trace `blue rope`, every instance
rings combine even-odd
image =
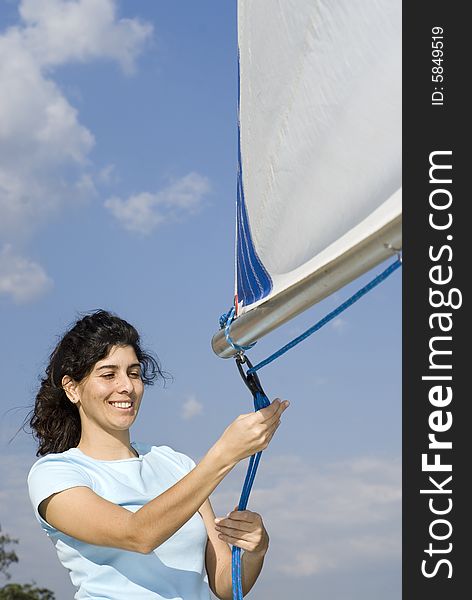
[[[257,364],[252,368],[248,370],[248,373],[253,373],[267,365],[279,357],[317,331],[357,301],[363,296],[383,281],[402,265],[400,257],[386,269],[365,286],[353,295],[338,307],[302,334],[287,344],[264,360]]]
[[[219,320],[220,324],[220,328],[224,327],[224,331],[226,339],[228,343],[232,348],[238,352],[243,352],[252,348],[257,342],[244,346],[240,345],[233,341],[230,335],[230,328],[235,316],[235,306],[233,306],[229,312],[221,315]]]
[[[231,313],[232,308],[231,310],[226,313],[224,313],[219,317],[219,321],[220,329],[223,329],[226,325]]]
[[[383,281],[402,265],[400,257],[395,262],[333,311],[302,334],[264,360],[247,370],[247,374],[254,373],[273,361],[318,330],[341,313],[367,293]],[[258,453],[250,457],[249,463],[238,507],[238,510],[245,510],[247,506],[262,452]],[[233,600],[243,600],[241,562],[241,548],[233,545],[232,552],[232,576]],[[226,339],[233,348],[239,351],[247,348],[233,343],[229,335],[229,328],[234,317],[234,306],[230,312],[220,318],[220,325],[222,318],[227,317],[224,324]],[[256,411],[270,404],[269,400],[264,394],[257,392],[254,396],[254,407]]]
[[[238,506],[238,511],[246,510],[250,494],[254,481],[262,452],[261,451],[250,457],[249,463]],[[232,578],[233,600],[243,600],[242,582],[241,561],[241,548],[233,545],[232,550]],[[259,410],[269,405],[271,401],[263,394],[257,392],[254,396],[254,407],[255,411]]]

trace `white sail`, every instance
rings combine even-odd
[[[237,318],[232,328],[232,337],[240,343],[250,342],[350,281],[389,256],[401,243],[401,2],[397,0],[283,0],[238,0],[238,26],[240,65],[240,154],[236,262]],[[223,355],[228,348],[220,336],[214,350]]]

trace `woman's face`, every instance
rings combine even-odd
[[[113,346],[107,356],[95,364],[91,372],[76,386],[76,394],[83,428],[88,424],[92,424],[108,431],[124,430],[129,428],[135,420],[137,415],[144,390],[144,386],[141,376],[141,368],[135,352],[133,346]]]

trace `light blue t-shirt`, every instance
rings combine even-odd
[[[78,600],[209,600],[209,589],[205,566],[206,528],[198,512],[171,537],[148,555],[116,548],[87,544],[67,535],[48,524],[39,514],[38,507],[42,500],[57,492],[76,486],[86,486],[102,497],[133,512],[169,488],[186,475],[196,465],[190,458],[165,446],[151,446],[139,443],[132,443],[140,457],[111,461],[97,460],[87,456],[76,447],[61,453],[45,455],[32,466],[28,476],[29,493],[36,517],[44,530],[55,545],[60,562],[69,570],[72,582],[78,589],[74,597]]]

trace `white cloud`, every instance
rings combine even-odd
[[[77,111],[69,102],[51,76],[53,67],[76,61],[103,59],[115,60],[127,71],[132,70],[137,56],[150,36],[153,27],[134,19],[117,19],[114,0],[22,0],[19,6],[21,25],[10,28],[0,35],[0,88],[5,91],[0,96],[0,211],[1,215],[0,236],[11,241],[15,236],[28,234],[61,205],[74,202],[94,194],[94,186],[81,186],[85,174],[90,179],[88,155],[94,144],[94,135],[80,123]]]
[[[22,0],[20,7],[20,14],[25,24],[24,36],[26,43],[41,64],[51,66],[73,61],[87,61],[95,59],[111,59],[117,61],[126,72],[134,71],[135,61],[154,29],[149,23],[142,22],[137,19],[116,19],[116,0],[75,0],[71,1],[57,0]]]
[[[114,0],[22,0],[19,5],[20,24],[0,33],[0,113],[0,241],[12,243],[28,236],[65,205],[73,205],[96,196],[89,154],[95,142],[92,132],[80,123],[78,112],[66,98],[52,77],[54,67],[72,62],[104,59],[116,61],[127,72],[133,71],[137,57],[152,33],[152,25],[133,19],[117,19]],[[32,299],[47,288],[50,281],[40,266],[29,260],[12,254],[8,266],[3,253],[0,293],[9,294],[19,301]]]
[[[190,396],[187,400],[183,405],[181,415],[184,420],[189,420],[201,414],[203,410],[203,405],[199,402],[197,400],[194,396]]]
[[[399,460],[365,458],[353,459],[340,463],[317,465],[298,456],[265,457],[251,495],[249,508],[262,514],[271,538],[271,559],[269,568],[293,577],[304,577],[335,570],[354,568],[364,568],[369,564],[400,561],[401,551],[401,469]],[[218,514],[226,514],[234,505],[240,489],[233,484],[241,485],[243,474],[240,467],[230,481],[230,491],[213,493],[212,499]]]
[[[210,190],[210,183],[207,178],[196,173],[192,172],[159,191],[155,193],[144,192],[131,196],[125,200],[118,197],[113,197],[106,200],[105,206],[126,230],[146,235],[150,233],[159,225],[166,221],[178,219],[189,214],[195,213],[201,206],[203,198]]]
[[[331,326],[336,332],[340,334],[344,332],[346,329],[347,325],[347,321],[341,317],[337,317],[331,322]]]
[[[87,155],[94,143],[93,135],[78,122],[77,111],[68,103],[55,83],[43,76],[34,58],[26,48],[20,32],[16,29],[0,37],[0,87],[9,92],[0,95],[0,209],[2,216],[0,232],[7,239],[28,233],[47,217],[62,203],[76,201],[79,195],[74,187],[86,163]],[[70,168],[72,172],[67,179],[60,171],[65,167]]]
[[[15,254],[10,246],[6,244],[0,253],[0,295],[10,296],[15,301],[19,303],[27,302],[35,299],[47,291],[51,287],[52,282],[40,265],[26,258]]]
[[[130,196],[127,200],[123,200],[117,197],[108,198],[105,202],[105,206],[120,223],[123,227],[129,231],[145,234],[151,233],[164,219],[155,209],[155,203],[156,195],[147,192],[143,192],[138,194]]]
[[[99,180],[102,184],[106,185],[117,182],[119,179],[116,169],[115,165],[111,164],[108,164],[100,170],[98,176]]]

